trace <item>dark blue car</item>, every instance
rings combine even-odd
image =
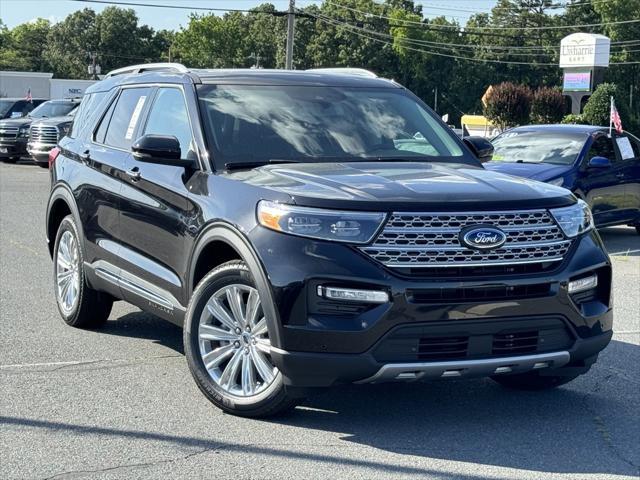
[[[640,234],[640,140],[627,132],[610,137],[608,128],[582,125],[534,125],[514,128],[499,135],[492,142],[495,148],[493,160],[484,164],[487,169],[522,177],[538,180],[569,189],[589,204],[592,209],[597,226],[633,225]]]

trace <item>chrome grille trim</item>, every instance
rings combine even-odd
[[[467,267],[553,262],[562,260],[571,246],[571,240],[567,240],[549,212],[545,210],[529,210],[517,212],[502,211],[490,212],[439,212],[435,213],[396,212],[391,215],[385,226],[372,244],[361,248],[363,252],[384,265],[393,268]],[[507,242],[497,249],[481,251],[470,249],[459,242],[459,233],[464,227],[490,225],[502,229],[507,235]]]
[[[54,126],[42,126],[36,125],[30,127],[30,141],[35,142],[46,144],[57,144],[58,140],[58,129]]]
[[[0,126],[0,138],[17,138],[18,133],[19,129],[18,127],[8,126]]]

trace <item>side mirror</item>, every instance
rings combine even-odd
[[[599,156],[594,156],[589,160],[588,165],[589,168],[606,168],[611,167],[611,163],[609,159],[605,157]]]
[[[465,143],[476,157],[482,162],[486,162],[491,160],[494,151],[494,147],[490,141],[483,137],[477,136],[468,136],[463,138],[464,143]]]
[[[143,162],[167,165],[188,167],[194,163],[190,160],[181,159],[181,151],[179,141],[175,136],[157,135],[149,134],[141,137],[132,144],[131,148],[134,158],[139,161]]]

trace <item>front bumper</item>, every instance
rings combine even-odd
[[[25,139],[18,138],[14,141],[0,141],[0,158],[4,158],[21,157],[27,155],[26,145],[27,141],[25,137]]]
[[[274,326],[272,358],[289,385],[314,387],[349,382],[487,375],[525,371],[547,362],[543,370],[560,372],[569,369],[587,369],[611,338],[613,317],[610,298],[611,265],[597,232],[593,231],[575,240],[565,259],[549,270],[533,274],[497,275],[479,275],[450,278],[434,276],[406,277],[391,271],[349,246],[309,240],[276,233],[259,227],[250,234],[272,286],[272,292],[280,317]],[[383,290],[389,293],[390,302],[380,305],[361,305],[326,301],[317,297],[317,285]],[[586,295],[570,295],[567,290],[569,280],[596,272],[599,277],[599,289]],[[478,298],[478,293],[487,292],[485,298]]]
[[[26,149],[27,151],[36,162],[40,162],[44,163],[48,162],[48,157],[49,153],[52,149],[56,147],[56,144],[48,144],[37,142],[28,142]]]

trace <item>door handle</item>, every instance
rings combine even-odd
[[[82,163],[86,165],[89,164],[91,158],[90,151],[91,150],[86,150],[79,155],[82,162]]]
[[[127,171],[126,170],[126,174],[132,181],[136,181],[140,180],[141,176],[141,175],[140,171],[138,167],[133,167],[133,168]]]

